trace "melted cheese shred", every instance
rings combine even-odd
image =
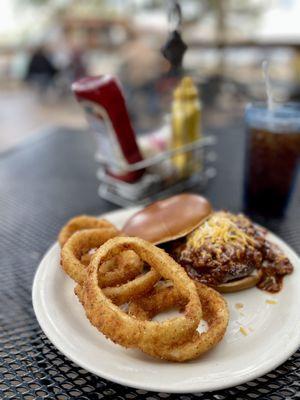
[[[244,247],[248,245],[254,244],[254,239],[237,226],[235,222],[239,217],[228,213],[223,211],[219,211],[221,212],[216,212],[205,221],[202,225],[189,235],[187,241],[187,245],[197,249],[207,242],[212,244],[225,245],[230,243],[238,245]]]

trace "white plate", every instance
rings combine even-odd
[[[300,285],[300,262],[295,252],[276,236],[269,234],[269,238],[279,245],[295,266],[294,274],[285,278],[283,290],[279,294],[271,295],[254,288],[242,292],[226,295],[230,310],[230,322],[225,337],[218,346],[197,360],[182,364],[160,361],[149,357],[137,350],[128,350],[114,344],[108,340],[92,326],[86,318],[82,307],[73,292],[74,283],[62,270],[59,265],[60,251],[57,243],[52,246],[41,262],[35,275],[32,294],[34,310],[39,323],[44,332],[53,344],[66,356],[78,365],[99,376],[126,386],[154,391],[182,393],[212,391],[237,385],[261,376],[279,365],[295,352],[300,344]],[[114,212],[105,216],[119,228],[135,210],[129,209]],[[248,334],[246,336],[239,331],[241,326],[245,328]],[[244,305],[242,311],[236,308],[237,302]],[[276,300],[276,304],[266,303],[269,299]]]

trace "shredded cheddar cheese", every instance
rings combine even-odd
[[[241,333],[245,336],[247,336],[248,335],[247,330],[243,327],[241,326],[239,329]]]
[[[193,248],[197,248],[203,245],[207,240],[213,244],[226,245],[224,244],[230,243],[237,244],[243,247],[254,243],[254,239],[248,235],[241,229],[238,227],[234,221],[237,218],[225,212],[221,211],[222,212],[216,212],[210,217],[197,229],[188,237],[187,244]]]

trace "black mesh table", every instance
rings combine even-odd
[[[145,399],[149,400],[170,399],[188,400],[193,399],[271,399],[275,400],[300,398],[300,350],[283,365],[261,378],[238,387],[216,392],[191,395],[178,395],[162,393],[152,393],[119,386],[91,374],[75,365],[67,359],[50,343],[41,330],[34,316],[31,300],[31,288],[34,274],[40,260],[47,249],[55,240],[60,227],[71,216],[80,213],[100,214],[114,209],[115,207],[99,198],[97,192],[98,183],[95,176],[96,168],[94,161],[94,143],[87,133],[60,128],[45,133],[0,156],[0,311],[0,399],[67,399],[71,398],[90,399]],[[233,211],[239,211],[241,207],[243,137],[241,127],[236,124],[220,131],[218,146],[219,159],[217,163],[218,175],[208,186],[205,193],[211,200],[215,208],[227,208]],[[273,220],[260,221],[282,237],[298,252],[300,252],[300,193],[298,184],[288,215],[283,221]]]

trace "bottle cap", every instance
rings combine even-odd
[[[179,100],[194,99],[198,97],[198,91],[191,77],[184,77],[181,81],[179,85],[174,92],[174,99]]]

